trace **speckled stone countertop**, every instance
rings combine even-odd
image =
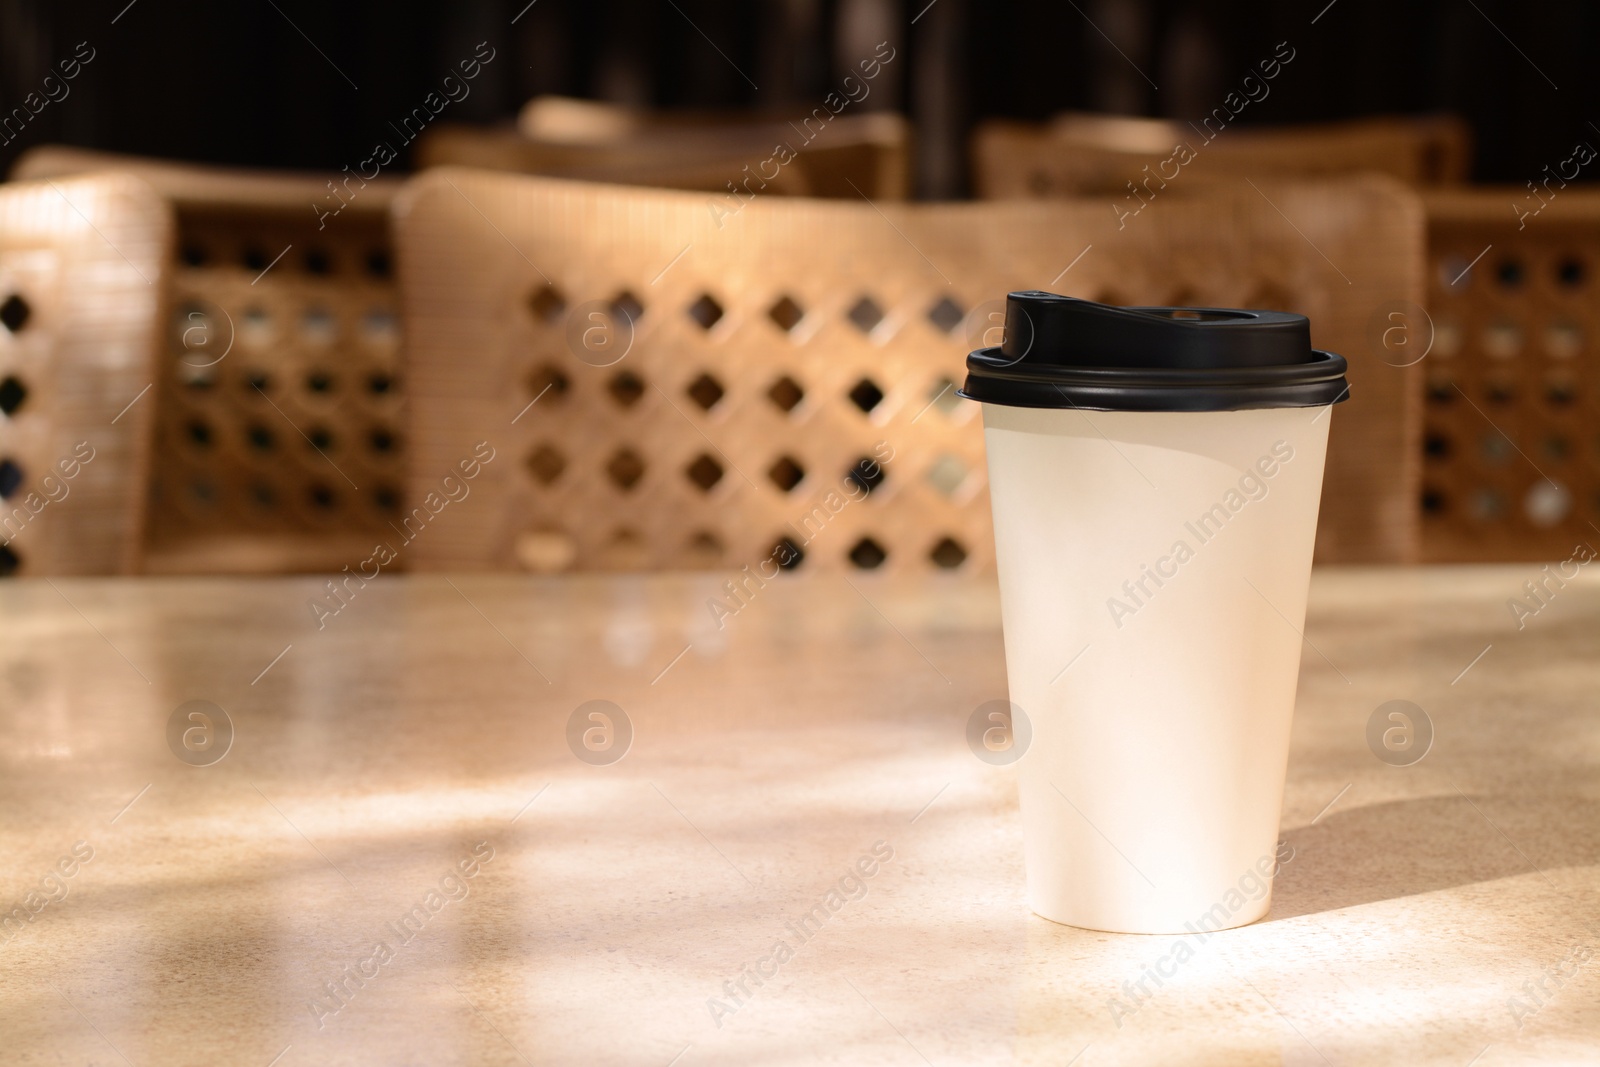
[[[1282,823],[1290,847],[1268,919],[1199,941],[1075,931],[1032,916],[1025,907],[1014,769],[979,762],[964,741],[972,710],[1006,694],[997,598],[991,581],[895,582],[821,575],[772,583],[719,630],[705,604],[716,583],[700,578],[401,577],[373,582],[317,630],[314,579],[8,582],[0,625],[0,909],[0,1060],[24,1064],[657,1064],[1430,1064],[1600,1063],[1600,583],[1583,574],[1519,622],[1506,605],[1539,570],[1530,566],[1318,571],[1313,584]],[[1368,719],[1389,700],[1412,701],[1433,725],[1432,749],[1410,767],[1379,759],[1367,742]]]

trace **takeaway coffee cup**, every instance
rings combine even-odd
[[[1331,406],[1348,396],[1343,357],[1312,349],[1307,318],[1273,311],[1113,307],[1041,292],[1017,292],[1008,297],[1004,343],[971,353],[962,394],[983,404],[1010,698],[1029,717],[1034,735],[1019,765],[1028,897],[1033,911],[1056,922],[1105,931],[1148,933],[1200,932],[1245,925],[1268,911],[1314,541]]]

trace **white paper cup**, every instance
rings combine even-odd
[[[1213,412],[1090,412],[983,406],[1011,700],[1029,716],[1034,736],[1019,765],[1029,906],[1056,922],[1113,932],[1169,933],[1240,926],[1265,916],[1269,904],[1308,585],[1330,416],[1325,409],[1288,408]]]
[[[1286,406],[1223,410],[1095,410],[983,404],[1010,698],[1032,722],[1032,744],[1018,762],[1029,906],[1056,922],[1105,931],[1178,934],[1236,927],[1260,919],[1269,906],[1330,415],[1329,406]]]

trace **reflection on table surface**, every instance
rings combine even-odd
[[[1024,902],[1014,769],[976,760],[964,738],[974,708],[1006,695],[997,598],[989,580],[895,582],[821,575],[769,582],[719,626],[706,600],[727,597],[718,578],[534,579],[488,576],[387,578],[360,588],[320,630],[307,600],[328,594],[320,579],[22,582],[8,586],[0,639],[0,713],[5,717],[0,1021],[8,1062],[173,1064],[504,1063],[973,1063],[1442,1064],[1586,1061],[1600,1041],[1600,1006],[1588,957],[1599,944],[1600,733],[1591,707],[1599,684],[1600,585],[1583,574],[1519,620],[1506,606],[1539,571],[1534,567],[1318,571],[1313,583],[1283,824],[1291,848],[1267,921],[1200,940],[1074,931],[1029,915]],[[1366,740],[1373,710],[1399,698],[1423,708],[1436,733],[1427,757],[1404,768],[1377,759]]]

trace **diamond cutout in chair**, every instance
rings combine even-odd
[[[774,405],[787,414],[792,412],[804,399],[805,394],[801,386],[788,375],[781,377],[768,388],[767,395]]]
[[[864,492],[869,494],[885,481],[886,473],[881,464],[869,457],[862,457],[846,471],[845,479],[863,489]]]
[[[953,497],[965,482],[969,473],[967,465],[957,457],[947,453],[938,457],[928,469],[925,477],[928,483],[944,497]]]
[[[566,468],[567,463],[563,454],[550,444],[542,444],[529,454],[526,463],[531,474],[542,485],[549,486],[557,480]]]
[[[688,309],[689,316],[705,330],[710,331],[724,316],[724,310],[718,302],[708,294],[702,294]]]
[[[952,538],[944,537],[932,549],[929,554],[930,561],[942,569],[956,569],[967,559],[968,554],[961,544]]]
[[[8,375],[0,383],[0,411],[7,416],[12,416],[22,405],[28,396],[28,390],[21,380],[13,375]]]
[[[784,333],[790,333],[801,323],[805,314],[804,309],[792,298],[786,294],[768,309],[768,316]]]
[[[885,549],[870,537],[863,537],[852,548],[849,553],[849,559],[858,568],[868,570],[875,569],[883,564],[888,556]]]
[[[637,375],[630,371],[621,371],[607,383],[607,392],[619,406],[625,409],[634,406],[642,397],[646,388],[644,381]]]
[[[768,477],[779,489],[786,493],[790,492],[805,478],[805,471],[796,461],[786,455],[778,459],[768,470]]]
[[[847,394],[851,400],[863,413],[869,414],[881,403],[885,394],[870,378],[863,378],[855,384]]]
[[[933,325],[942,332],[949,334],[962,324],[965,318],[962,308],[948,297],[942,298],[928,310],[928,319]]]
[[[710,531],[702,530],[693,534],[687,543],[687,552],[695,560],[702,563],[711,562],[718,559],[724,554],[725,548],[720,538]]]
[[[18,294],[11,294],[0,306],[0,325],[4,325],[6,329],[12,333],[17,333],[24,327],[31,314],[31,309],[27,302]]]
[[[0,498],[9,499],[20,487],[24,479],[24,471],[10,458],[0,459]]]
[[[645,308],[635,295],[624,289],[612,298],[611,309],[614,315],[623,317],[631,325],[636,325],[644,313]]]
[[[801,566],[806,556],[805,551],[787,536],[781,536],[773,542],[772,558],[782,570],[792,570]]]
[[[959,384],[946,377],[941,377],[935,382],[930,390],[929,402],[946,417],[952,417],[964,407],[964,399],[958,393]]]
[[[720,402],[725,394],[725,390],[719,381],[708,373],[702,372],[686,389],[687,394],[704,410],[709,411]]]
[[[566,373],[552,363],[545,363],[531,371],[527,378],[527,387],[530,395],[534,400],[544,399],[548,402],[562,399],[570,390],[571,382]]]
[[[886,318],[885,311],[869,296],[863,296],[847,311],[847,318],[865,334],[870,334]]]
[[[686,469],[687,478],[704,492],[710,492],[722,479],[724,475],[723,467],[717,461],[707,454],[702,453]]]
[[[552,285],[547,284],[537,289],[529,297],[528,306],[536,320],[549,326],[559,322],[566,309],[566,300],[563,294]]]
[[[613,484],[622,491],[630,491],[635,488],[644,476],[646,469],[643,459],[631,449],[624,447],[616,452],[608,462],[605,469]]]

